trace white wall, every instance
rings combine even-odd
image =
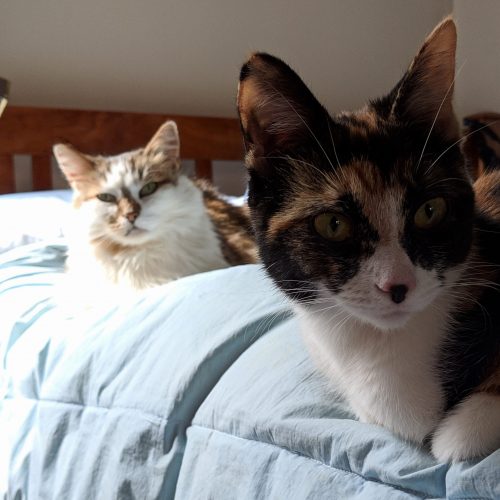
[[[487,109],[500,111],[500,0],[211,0],[84,0],[5,0],[0,7],[0,74],[12,80],[12,104],[96,109],[140,111],[198,115],[235,116],[235,98],[239,67],[251,51],[262,50],[277,54],[294,67],[331,111],[359,107],[368,99],[386,93],[402,74],[425,37],[442,17],[453,11],[459,26],[458,63],[466,62],[456,81],[456,108],[460,115]],[[240,169],[227,176],[222,167],[215,174],[225,190],[236,192],[242,189],[244,174]]]
[[[482,0],[478,1],[464,0],[454,0],[454,14],[458,24],[459,35],[458,46],[458,67],[463,66],[456,78],[456,108],[459,115],[463,116],[468,114],[486,110],[500,112],[500,0]]]
[[[388,91],[402,73],[425,36],[441,18],[452,10],[451,0],[254,0],[84,0],[7,0],[0,4],[0,73],[12,80],[12,103],[16,104],[228,116],[235,116],[234,102],[239,68],[250,51],[263,50],[276,54],[297,68],[319,97],[333,110],[360,106],[366,99]]]

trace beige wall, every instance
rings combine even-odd
[[[294,67],[331,111],[361,106],[367,99],[387,92],[401,75],[426,35],[444,15],[453,11],[459,26],[459,63],[466,61],[456,81],[456,107],[460,115],[485,109],[500,110],[500,0],[494,0],[275,0],[148,0],[141,2],[137,0],[6,0],[0,4],[0,74],[12,80],[12,104],[203,115],[235,116],[234,100],[239,67],[250,51],[263,50],[279,55]],[[240,169],[229,176],[222,166],[216,173],[225,191],[239,192],[244,182],[244,174]]]
[[[454,13],[457,20],[459,32],[458,51],[458,68],[463,64],[463,67],[456,77],[456,109],[461,116],[480,111],[488,110],[500,112],[500,0],[454,0]]]
[[[452,7],[452,0],[214,0],[204,2],[200,0],[6,0],[0,4],[0,72],[12,80],[12,102],[17,104],[233,116],[238,68],[251,51],[264,50],[280,56],[297,68],[318,95],[333,110],[358,106],[366,100],[388,90],[400,76],[425,35]]]

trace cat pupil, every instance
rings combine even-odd
[[[425,212],[429,220],[430,219],[433,217],[434,212],[434,208],[430,204],[426,204],[425,207]]]
[[[336,232],[340,224],[340,221],[336,218],[332,218],[331,223],[330,221],[330,226],[332,230],[332,231]]]

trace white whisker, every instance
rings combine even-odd
[[[463,137],[459,139],[452,144],[441,153],[427,169],[425,173],[425,175],[427,175],[433,166],[452,148],[459,143],[464,140],[471,135],[482,130],[483,129],[500,122],[500,120],[496,120],[492,122],[490,122],[479,128],[467,134]]]
[[[444,103],[454,85],[456,79],[463,68],[466,62],[465,60],[457,71],[441,102],[433,121],[428,134],[424,143],[419,160],[417,164],[416,171],[418,172],[419,167],[421,163],[425,150],[438,117]]]
[[[298,112],[293,105],[281,92],[277,90],[274,86],[270,85],[271,87],[277,94],[281,96],[283,100],[287,103],[304,125],[307,129],[318,145],[322,151],[333,170],[334,167],[328,155],[318,139],[307,123],[304,119]]]

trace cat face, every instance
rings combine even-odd
[[[74,205],[85,220],[91,240],[104,240],[124,245],[141,244],[155,238],[170,205],[177,202],[175,188],[179,175],[179,139],[176,124],[170,120],[164,124],[145,148],[111,157],[93,157],[82,154],[71,146],[60,144],[54,146],[54,153],[61,169],[69,182],[74,192]]]
[[[330,116],[296,74],[283,62],[266,54],[255,54],[241,70],[238,107],[247,150],[246,162],[250,173],[249,203],[262,257],[268,272],[280,288],[298,303],[342,311],[383,330],[401,327],[413,314],[431,306],[445,286],[456,279],[470,249],[473,224],[473,194],[458,145],[459,135],[451,104],[456,36],[454,23],[447,19],[430,35],[405,75],[388,96],[372,102],[360,111]]]

